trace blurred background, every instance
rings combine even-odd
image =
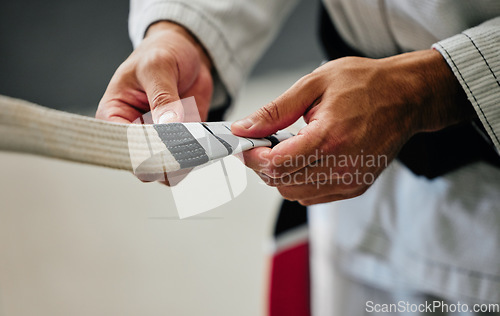
[[[171,190],[157,183],[143,184],[130,173],[37,157],[0,152],[0,315],[203,315],[262,315],[266,301],[268,261],[267,249],[280,199],[276,190],[265,186],[253,173],[249,172],[247,189],[236,199],[210,212],[186,220],[177,220]],[[128,2],[115,0],[59,1],[18,0],[0,2],[0,94],[25,99],[48,107],[92,116],[113,72],[132,50],[127,31]],[[300,77],[318,66],[322,58],[316,34],[317,17],[319,9],[317,0],[303,0],[287,21],[278,37],[254,70],[227,119],[235,119],[250,113],[279,95]]]

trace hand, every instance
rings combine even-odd
[[[185,120],[182,106],[178,100],[187,97],[194,96],[196,101],[201,119],[206,121],[213,88],[213,83],[211,75],[211,61],[201,45],[197,42],[189,32],[179,25],[164,21],[153,24],[148,30],[144,39],[138,47],[116,71],[109,84],[100,102],[95,118],[122,123],[130,123],[151,110],[154,123],[180,122]]]
[[[328,63],[302,78],[280,97],[243,120],[233,123],[232,132],[237,135],[247,137],[264,137],[292,124],[303,115],[307,125],[295,136],[272,148],[257,148],[244,153],[245,163],[257,172],[266,183],[277,187],[284,198],[299,201],[303,206],[355,197],[365,192],[413,134],[420,132],[437,130],[472,117],[473,110],[455,77],[440,54],[431,49],[378,60],[353,57],[342,58]]]

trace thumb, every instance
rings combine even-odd
[[[154,124],[163,124],[173,122],[181,122],[184,118],[184,111],[178,92],[175,76],[170,76],[167,74],[156,74],[144,80],[142,84],[146,93],[151,111]]]
[[[231,127],[231,131],[238,136],[258,138],[268,136],[292,124],[304,114],[304,113],[316,99],[317,95],[308,82],[304,77],[295,84],[278,98],[258,110],[252,114],[241,120],[234,122]]]

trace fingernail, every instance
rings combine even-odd
[[[253,124],[253,123],[250,119],[246,118],[235,122],[234,124],[238,125],[243,128],[245,129],[249,129]]]
[[[164,124],[174,122],[176,121],[178,117],[176,113],[176,112],[169,110],[162,114],[158,121],[159,124]]]

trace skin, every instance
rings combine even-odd
[[[211,61],[201,44],[184,28],[176,24],[168,22],[159,22],[150,26],[146,33],[145,38],[135,50],[118,68],[112,78],[99,104],[96,114],[96,118],[121,123],[130,123],[151,110],[154,123],[180,122],[184,120],[184,112],[179,100],[194,95],[201,119],[206,121],[213,89],[213,82],[211,74]],[[164,121],[159,119],[166,113]]]
[[[233,123],[232,132],[237,135],[248,137],[260,137],[271,134],[290,125],[303,115],[307,125],[296,136],[279,144],[273,148],[258,148],[244,153],[245,163],[259,174],[265,182],[276,187],[285,199],[298,201],[305,206],[356,197],[365,192],[388,164],[369,165],[361,161],[360,156],[386,157],[384,163],[392,161],[403,145],[416,133],[436,130],[473,118],[473,110],[456,79],[439,52],[432,50],[423,50],[378,60],[354,57],[342,58],[328,63],[302,78],[278,98],[243,120]],[[332,157],[351,156],[347,164],[334,163]],[[297,159],[304,156],[311,159]],[[354,176],[361,181],[353,181]]]
[[[309,205],[351,198],[364,193],[387,165],[362,163],[358,157],[383,156],[388,164],[410,137],[419,132],[434,131],[473,118],[474,112],[458,82],[439,52],[432,50],[423,50],[382,59],[348,57],[329,62],[299,80],[282,95],[243,120],[233,123],[232,133],[246,137],[264,137],[290,125],[303,115],[307,125],[297,135],[272,148],[257,148],[244,153],[245,164],[256,172],[268,184],[277,187],[284,198]],[[183,121],[182,106],[174,102],[184,97],[195,96],[202,119],[206,118],[213,87],[210,71],[212,66],[206,51],[188,31],[173,23],[159,22],[150,27],[143,42],[116,71],[99,105],[96,117],[110,121],[129,123],[151,109],[154,122],[162,122],[161,116],[171,110],[167,121]],[[331,157],[353,157],[344,164],[335,163]],[[348,181],[355,175],[364,181]]]
[[[148,29],[142,42],[126,60],[118,68],[112,78],[99,104],[96,114],[96,118],[119,123],[132,123],[138,119],[144,114],[151,111],[154,123],[185,122],[184,109],[179,100],[194,95],[201,120],[206,120],[213,91],[213,82],[211,74],[212,64],[208,55],[201,44],[184,28],[174,23],[162,21],[151,25]],[[142,175],[136,175],[142,182],[150,182],[156,180],[149,175]],[[161,183],[171,186],[177,183],[170,184],[166,175],[156,175]],[[187,173],[178,172],[175,178],[178,183]]]

